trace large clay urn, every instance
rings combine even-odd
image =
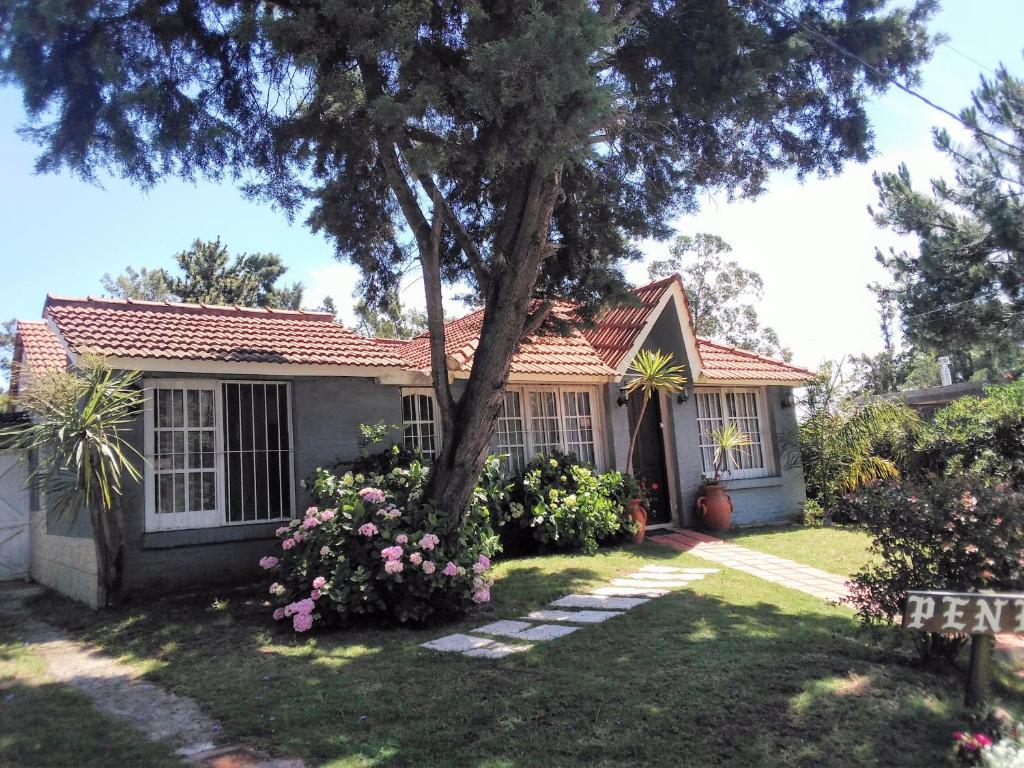
[[[731,519],[733,511],[733,504],[730,497],[725,491],[725,487],[719,483],[711,483],[704,486],[702,495],[697,501],[697,507],[707,527],[716,531],[725,531],[731,527]]]
[[[645,535],[648,516],[642,500],[637,498],[627,502],[627,512],[630,518],[639,524],[639,528],[633,536],[633,542],[640,545],[645,539]]]

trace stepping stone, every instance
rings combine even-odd
[[[657,598],[669,594],[669,590],[660,590],[649,587],[633,587],[612,586],[596,588],[591,591],[591,595],[597,595],[613,597],[636,597]]]
[[[646,565],[640,570],[651,573],[680,573],[683,569],[673,567],[654,565]]]
[[[611,596],[571,594],[552,602],[551,606],[557,608],[586,608],[620,610],[628,610],[649,601],[643,598],[615,597]]]
[[[683,573],[690,574],[711,574],[718,573],[719,569],[714,568],[696,567],[686,568],[682,569]]]
[[[464,634],[451,634],[423,644],[420,646],[433,650],[445,652],[464,652],[486,647],[494,643],[494,641],[489,639],[476,637]]]
[[[615,586],[630,587],[644,589],[669,589],[685,587],[697,579],[685,580],[669,580],[654,581],[630,578],[617,578],[611,580],[610,585]]]
[[[572,611],[550,610],[538,610],[530,613],[525,618],[540,621],[563,621],[584,624],[593,624],[602,622],[614,617],[624,615],[620,611],[600,611],[590,610]]]
[[[675,573],[667,574],[639,571],[628,575],[623,578],[644,580],[653,583],[666,582],[670,582],[682,580],[692,580],[701,578],[700,574]]]
[[[510,645],[498,642],[493,642],[485,647],[464,651],[462,655],[478,658],[503,658],[509,655],[526,651],[531,649],[533,645]]]
[[[497,635],[529,641],[541,641],[552,640],[575,632],[580,627],[575,627],[555,625],[543,625],[535,626],[527,622],[508,620],[502,620],[471,630],[483,634]]]

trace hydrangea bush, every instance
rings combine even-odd
[[[478,512],[455,532],[445,529],[445,518],[419,500],[426,472],[421,463],[413,462],[409,467],[392,469],[387,475],[369,476],[347,473],[340,477],[319,469],[311,490],[320,503],[277,530],[279,552],[264,557],[259,564],[275,578],[269,589],[275,620],[289,621],[296,632],[342,623],[362,614],[389,614],[403,621],[420,621],[437,612],[457,612],[490,600],[491,557],[497,548],[497,539],[486,520],[480,520]]]

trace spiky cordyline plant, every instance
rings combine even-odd
[[[96,546],[97,562],[108,603],[115,598],[120,587],[123,525],[120,501],[125,480],[139,481],[142,475],[133,462],[143,458],[124,438],[124,432],[135,420],[143,401],[143,394],[135,385],[140,373],[113,371],[98,359],[82,358],[73,370],[43,372],[35,375],[15,404],[32,415],[30,423],[6,429],[3,434],[14,448],[38,455],[37,467],[30,473],[29,482],[38,484],[46,496],[47,507],[61,515],[76,516],[84,511],[89,514]]]
[[[716,484],[721,481],[721,470],[730,471],[730,464],[738,464],[735,458],[735,453],[740,448],[752,445],[753,441],[749,435],[738,428],[733,422],[710,432],[713,443],[716,447],[713,462],[715,470],[713,480]]]
[[[626,463],[627,471],[632,471],[632,461],[639,430],[650,399],[655,394],[662,393],[671,395],[682,390],[687,380],[683,374],[684,366],[675,364],[672,353],[664,353],[659,350],[639,350],[627,372],[628,379],[624,387],[624,393],[628,397],[637,392],[641,393],[642,403],[630,441]]]

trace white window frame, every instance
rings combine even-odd
[[[424,452],[422,456],[431,461],[442,451],[442,433],[439,412],[432,388],[417,387],[415,388],[401,388],[401,395],[403,443],[409,450],[418,448],[422,451],[423,436],[421,434],[415,438],[416,445],[410,447],[406,439],[405,430],[412,426],[417,428],[421,425],[433,422],[435,449],[435,456],[430,456]],[[418,418],[411,421],[405,421],[404,399],[413,396],[426,396],[431,400],[433,416],[432,420]]]
[[[601,388],[588,384],[570,385],[532,385],[508,385],[505,392],[516,392],[519,397],[524,445],[525,463],[529,463],[532,459],[541,454],[533,437],[532,422],[534,416],[530,402],[530,392],[551,392],[555,394],[558,425],[558,449],[569,454],[566,425],[565,394],[585,392],[589,396],[591,412],[594,455],[593,465],[600,470],[605,470],[605,445],[604,402]],[[432,388],[401,388],[401,397],[418,394],[428,395],[432,400],[434,395]],[[434,402],[434,419],[437,450],[442,450],[439,412]],[[490,445],[494,453],[503,453],[498,443],[498,431],[496,422]],[[403,442],[404,428],[409,424],[405,422],[403,405]],[[506,418],[503,408],[498,420]]]
[[[523,392],[515,388],[506,388],[502,408],[496,423],[493,444],[495,454],[508,457],[503,463],[505,470],[509,474],[522,471],[530,459],[528,430],[525,418],[525,405]],[[519,405],[519,412],[518,417],[508,415],[507,410],[509,395],[514,395]],[[517,432],[522,441],[514,443],[509,439],[502,441],[501,437],[503,431],[509,438]],[[517,421],[519,428],[511,428]]]
[[[705,422],[720,422],[722,426],[734,421],[736,417],[730,417],[726,411],[726,399],[728,395],[753,395],[756,403],[758,428],[757,436],[762,457],[762,467],[742,469],[723,469],[722,476],[731,479],[741,479],[773,476],[776,472],[774,450],[764,389],[749,387],[696,387],[695,393],[698,433],[698,449],[701,456],[704,476],[714,476],[714,466],[706,463],[705,451],[713,451],[716,446],[705,440]],[[722,415],[721,419],[702,416],[700,402],[701,396],[718,395]],[[749,430],[740,428],[744,433],[750,434]]]
[[[295,509],[293,406],[290,382],[277,380],[259,380],[186,378],[180,379],[161,378],[144,380],[143,425],[144,429],[143,452],[144,458],[145,532],[238,526],[271,523],[291,519]],[[290,486],[289,510],[283,516],[256,520],[227,521],[225,442],[223,416],[222,385],[226,384],[284,384],[288,409],[289,465]],[[217,501],[214,510],[173,513],[157,513],[155,492],[157,471],[154,466],[156,436],[155,421],[155,392],[159,389],[191,389],[212,391],[214,407],[214,466]]]

